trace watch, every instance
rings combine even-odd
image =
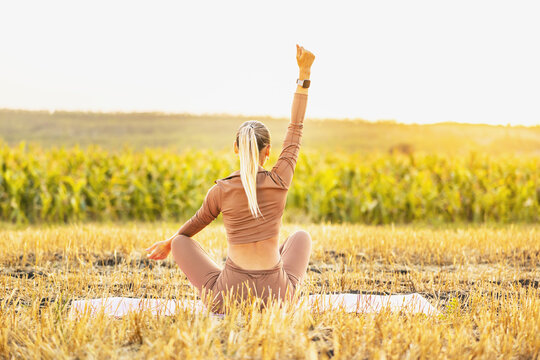
[[[297,82],[296,83],[304,88],[309,88],[310,84],[310,80],[303,80],[297,79]]]

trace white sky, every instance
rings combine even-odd
[[[368,120],[392,119],[401,122],[428,123],[445,121],[535,125],[540,123],[540,3],[533,1],[291,1],[124,1],[0,1],[0,108],[189,112],[289,116],[297,72],[295,43],[299,43],[317,55],[312,70],[307,118],[360,118]]]

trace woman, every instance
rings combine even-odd
[[[158,260],[165,259],[171,250],[175,261],[194,286],[205,303],[215,312],[224,312],[224,296],[235,295],[245,299],[251,294],[262,299],[265,305],[270,297],[291,298],[306,275],[312,245],[309,233],[300,229],[289,236],[282,244],[278,244],[280,227],[288,190],[291,184],[300,146],[307,100],[308,88],[298,85],[293,100],[291,116],[281,153],[271,172],[262,168],[270,154],[270,133],[263,123],[253,120],[244,122],[238,130],[233,146],[240,159],[240,169],[217,181],[208,191],[201,207],[170,239],[156,243],[146,250],[150,259]],[[228,255],[223,270],[218,266],[192,237],[217,217],[221,211],[228,238]],[[310,69],[315,57],[312,53],[296,44],[300,80],[309,80]]]

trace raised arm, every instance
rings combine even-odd
[[[294,95],[291,112],[291,120],[288,126],[284,140],[282,150],[275,165],[272,170],[281,180],[284,187],[288,189],[291,184],[297,161],[300,147],[303,130],[303,122],[307,105],[308,89],[298,85]],[[297,51],[296,57],[299,68],[299,80],[309,80],[311,67],[315,57],[312,53],[297,45]]]

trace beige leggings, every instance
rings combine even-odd
[[[289,236],[279,248],[280,258],[279,263],[270,269],[258,270],[248,270],[240,267],[227,257],[223,270],[215,263],[197,241],[185,235],[179,235],[172,239],[171,249],[174,260],[185,274],[190,282],[198,291],[199,295],[212,312],[224,313],[224,296],[232,296],[231,299],[239,300],[248,298],[250,294],[262,299],[262,305],[266,305],[270,297],[290,300],[305,277],[312,246],[311,236],[305,230],[298,230]]]

